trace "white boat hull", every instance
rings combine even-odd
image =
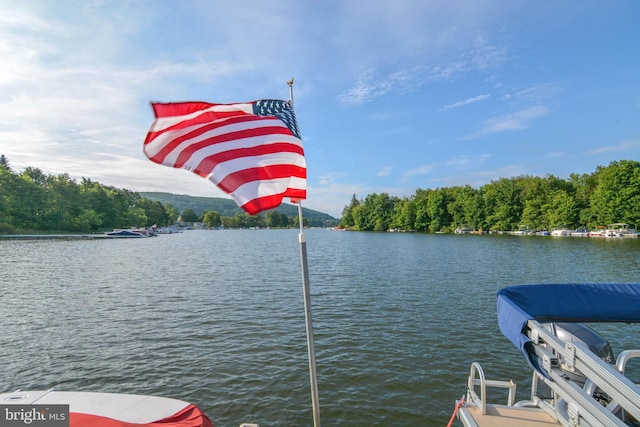
[[[193,404],[175,399],[143,395],[83,392],[73,392],[49,390],[40,391],[18,391],[11,393],[0,394],[0,405],[69,405],[70,423],[72,427],[80,426],[93,427],[126,425],[126,423],[144,425],[161,421],[168,425],[190,427],[212,427],[211,421]]]

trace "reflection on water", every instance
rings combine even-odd
[[[4,373],[0,390],[50,388],[166,395],[198,403],[219,427],[255,421],[265,426],[312,425],[312,420],[297,230],[228,230],[224,231],[194,231],[148,239],[81,241],[0,241],[1,320],[0,361]],[[505,286],[524,283],[637,282],[640,269],[640,240],[538,237],[351,233],[309,229],[307,235],[321,413],[324,425],[445,425],[457,399],[464,393],[470,362],[479,360],[490,378],[510,378],[526,384],[530,376],[518,351],[499,332],[495,315],[495,291]],[[601,324],[595,328],[611,341],[615,351],[640,345],[630,329]]]

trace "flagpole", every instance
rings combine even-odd
[[[301,201],[298,201],[299,229],[299,237],[303,285],[304,302],[306,326],[309,366],[314,427],[320,427],[320,413],[316,369],[315,352],[313,334],[313,327],[309,280],[306,243],[306,236],[304,232],[303,215]],[[290,101],[293,106],[293,84],[294,80],[293,78],[287,83],[290,90]]]

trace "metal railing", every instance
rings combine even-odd
[[[482,415],[486,415],[486,410],[487,400],[486,395],[487,391],[487,387],[500,388],[509,390],[507,400],[507,406],[513,406],[515,402],[516,390],[517,385],[511,380],[507,381],[487,380],[480,364],[476,362],[473,362],[470,369],[470,374],[468,379],[467,402],[473,402],[474,405],[480,409]],[[475,390],[476,386],[480,386],[480,397]],[[478,378],[475,377],[477,373]]]
[[[540,406],[548,412],[553,411],[561,422],[566,425],[583,425],[626,426],[625,422],[613,412],[622,408],[625,414],[631,414],[635,419],[640,419],[640,389],[613,366],[608,364],[589,350],[587,346],[579,342],[563,342],[536,321],[528,321],[529,335],[535,346],[536,353],[548,378],[539,375],[538,379],[546,384],[554,392],[554,399],[550,402],[539,401]],[[592,396],[597,388],[605,393],[616,404],[604,406]],[[577,372],[585,376],[587,380],[584,386],[567,377],[563,372]],[[621,360],[623,372],[627,360],[640,354],[639,350],[632,350]]]

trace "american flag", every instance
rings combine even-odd
[[[187,169],[211,181],[228,194],[251,216],[280,205],[285,197],[301,200],[306,198],[306,165],[302,143],[291,102],[279,100],[259,100],[247,103],[215,104],[200,102],[152,103],[155,119],[146,137],[143,148],[145,155],[153,162],[171,167]]]

